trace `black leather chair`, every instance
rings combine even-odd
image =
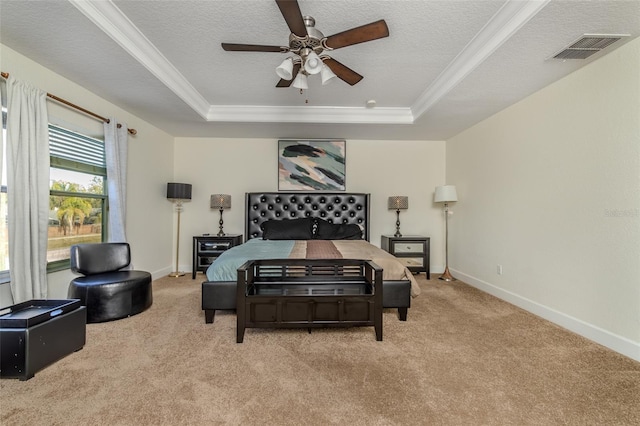
[[[71,247],[71,271],[85,276],[75,278],[71,281],[68,292],[68,298],[79,299],[86,308],[87,316],[87,323],[96,323],[120,319],[141,313],[152,305],[152,278],[150,273],[142,271],[130,270],[121,270],[129,266],[131,258],[130,247],[128,243],[99,243],[95,244],[78,244]]]

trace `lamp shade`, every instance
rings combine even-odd
[[[315,74],[320,73],[323,66],[324,65],[322,61],[316,53],[312,51],[306,58],[304,65],[305,71],[310,74]]]
[[[190,200],[192,196],[192,185],[184,183],[167,183],[167,199],[174,200]]]
[[[210,204],[212,209],[229,209],[231,206],[231,195],[225,194],[211,194]]]
[[[388,208],[393,210],[397,210],[408,209],[408,197],[406,196],[390,196],[388,199]]]
[[[301,89],[308,89],[307,77],[301,70],[297,75],[292,84],[294,88]]]
[[[321,71],[321,75],[322,85],[325,85],[337,78],[336,74],[325,64],[324,66],[323,64]]]
[[[454,185],[445,185],[436,187],[434,201],[437,202],[453,202],[458,201],[456,189]]]
[[[287,80],[291,80],[293,77],[292,71],[293,69],[293,61],[291,57],[289,57],[284,60],[276,69],[276,74],[282,79]]]

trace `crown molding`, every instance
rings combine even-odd
[[[211,105],[122,12],[111,0],[67,0],[72,4],[155,76],[198,114],[208,121],[241,122],[333,123],[367,124],[411,124],[437,103],[461,81],[543,8],[551,0],[508,0],[474,38],[420,96],[410,108],[378,108],[369,109],[358,107],[309,107],[227,106]]]
[[[144,35],[112,1],[78,0],[67,0],[71,3],[97,26],[101,29],[134,58],[138,61],[196,112],[205,119],[210,106],[206,100],[157,48]]]
[[[206,118],[210,121],[237,122],[268,122],[291,123],[328,123],[351,124],[412,124],[414,120],[410,108],[376,108],[372,109],[361,107],[300,106],[284,106],[280,107],[260,106],[239,106],[235,105],[219,106],[212,105]]]
[[[247,122],[334,123],[370,123],[393,124],[413,124],[413,117],[409,108],[380,108],[370,109],[351,107],[278,107],[256,106],[228,106],[210,105],[205,99],[173,65],[144,35],[112,1],[90,0],[69,0],[71,3],[162,82],[196,112],[208,121],[235,122]]]
[[[508,0],[478,33],[420,96],[411,107],[414,117],[417,119],[430,109],[505,42],[541,10],[548,4],[550,0]]]

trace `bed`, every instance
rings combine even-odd
[[[420,289],[411,272],[392,255],[369,243],[370,232],[369,219],[370,195],[362,193],[289,193],[262,192],[245,194],[245,243],[227,250],[210,265],[206,272],[207,278],[202,284],[202,308],[205,313],[205,323],[213,323],[216,310],[235,310],[237,298],[237,269],[247,261],[262,259],[314,259],[354,259],[371,260],[383,269],[382,308],[397,309],[400,320],[406,321],[411,299],[420,293]]]

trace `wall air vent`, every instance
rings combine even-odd
[[[627,34],[584,34],[583,36],[558,52],[551,56],[550,58],[563,60],[570,59],[585,59],[594,54],[597,53],[623,38],[630,36]]]

